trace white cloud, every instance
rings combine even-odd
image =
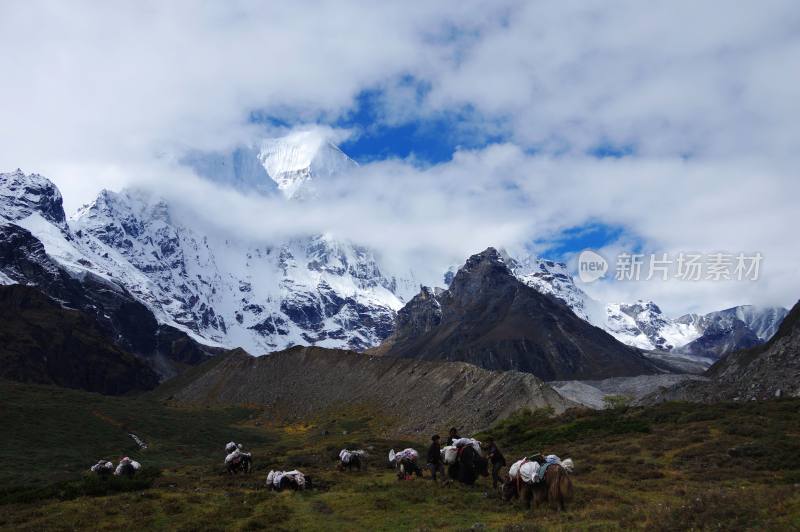
[[[257,233],[265,228],[271,233],[326,229],[377,247],[397,264],[412,265],[433,281],[442,265],[492,244],[516,248],[591,220],[622,226],[642,240],[647,251],[714,250],[761,251],[765,256],[763,279],[756,283],[598,285],[592,289],[611,299],[652,297],[673,313],[747,302],[791,304],[800,295],[798,238],[791,230],[798,191],[800,47],[800,13],[790,0],[733,5],[728,2],[473,2],[424,2],[396,4],[321,1],[303,5],[256,2],[8,2],[0,3],[0,168],[42,172],[61,186],[70,209],[91,199],[98,189],[146,183],[193,206],[213,223]],[[170,165],[177,150],[220,149],[281,129],[252,126],[247,119],[254,112],[308,122],[330,123],[351,111],[360,90],[383,88],[379,121],[401,123],[468,108],[475,135],[494,134],[502,126],[509,143],[456,154],[451,162],[422,169],[398,160],[374,161],[324,191],[325,202],[300,208],[219,190]],[[630,157],[600,160],[584,156],[585,150],[604,144],[634,147]],[[422,98],[401,81],[410,77],[431,88]]]

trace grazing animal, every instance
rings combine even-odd
[[[233,475],[240,473],[249,474],[252,469],[252,457],[250,453],[238,453],[240,454],[229,461],[227,459],[225,463],[227,473]]]
[[[398,478],[400,480],[410,479],[412,474],[416,475],[418,477],[422,477],[422,471],[417,463],[418,455],[417,451],[411,448],[407,448],[397,453],[392,449],[389,453],[389,463],[394,465],[396,469]]]
[[[310,476],[305,476],[305,482],[301,484],[293,477],[283,477],[279,482],[277,486],[273,485],[271,489],[275,491],[282,491],[288,489],[295,491],[310,489],[313,487],[312,480]]]
[[[114,475],[122,477],[131,478],[135,475],[138,470],[141,469],[141,465],[139,462],[132,460],[128,457],[123,457],[120,461],[117,467],[114,472]]]
[[[572,499],[573,489],[569,473],[572,468],[572,460],[565,460],[563,464],[552,464],[548,466],[541,481],[533,483],[523,481],[520,476],[516,478],[508,477],[504,480],[501,490],[503,499],[509,501],[513,498],[519,498],[523,508],[536,508],[546,500],[553,509],[566,510],[566,503]]]
[[[339,452],[339,463],[337,467],[340,471],[346,470],[351,471],[355,468],[360,472],[362,469],[362,465],[366,468],[366,461],[365,459],[367,455],[365,451],[361,450],[350,451],[345,449]]]
[[[362,467],[362,461],[360,456],[356,455],[351,457],[349,461],[345,463],[345,462],[340,460],[338,467],[340,471],[344,471],[346,469],[351,472],[354,467],[357,471],[361,471]]]
[[[224,461],[225,467],[227,472],[232,475],[240,472],[245,474],[250,473],[252,466],[252,454],[248,452],[244,452],[242,444],[238,444],[232,441],[225,445],[225,450],[227,454]]]
[[[421,478],[423,473],[416,461],[408,459],[401,459],[397,464],[397,471],[398,479],[401,480],[410,479],[412,475],[416,475],[417,477]]]
[[[282,491],[288,489],[295,491],[309,489],[313,488],[311,476],[307,476],[296,470],[286,472],[280,471],[270,471],[267,477],[266,484],[268,488],[274,491]]]
[[[459,449],[456,461],[448,466],[448,475],[452,480],[456,480],[467,485],[473,485],[480,476],[488,477],[488,460],[484,457],[470,444]]]
[[[90,472],[94,473],[103,478],[107,477],[113,473],[115,469],[111,461],[101,460],[90,468]]]

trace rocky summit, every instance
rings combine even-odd
[[[500,254],[493,248],[489,248],[469,258],[455,275],[447,290],[437,291],[425,289],[412,299],[398,314],[394,334],[374,352],[389,356],[439,360],[461,360],[486,368],[529,372],[545,380],[589,379],[657,373],[659,369],[636,349],[624,345],[605,332],[580,318],[560,300],[540,292],[523,283],[514,276]]]

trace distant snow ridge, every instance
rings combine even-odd
[[[606,305],[607,315],[606,328],[613,335],[622,341],[639,348],[649,350],[655,349],[668,351],[686,344],[697,338],[702,334],[702,330],[694,325],[673,320],[665,316],[661,310],[654,302],[639,300],[631,304],[621,303]]]
[[[305,197],[314,194],[314,181],[343,174],[356,168],[357,164],[332,143],[320,132],[313,130],[292,133],[285,137],[263,140],[260,146],[258,157],[270,178],[277,184],[279,190],[288,198]]]
[[[592,324],[605,330],[623,343],[645,350],[669,351],[707,364],[730,351],[750,347],[766,342],[776,331],[788,311],[781,307],[758,307],[746,305],[702,315],[691,314],[674,319],[665,315],[655,302],[640,300],[630,303],[603,303],[593,299],[576,285],[565,264],[532,256],[514,257],[502,251],[503,260],[519,280],[542,293],[551,295],[559,299],[572,309],[575,314]],[[452,277],[452,270],[445,275],[445,285]]]
[[[247,194],[256,192],[267,195],[279,193],[288,199],[305,199],[316,196],[319,182],[348,173],[359,166],[335,145],[329,141],[325,133],[317,130],[297,131],[283,137],[265,139],[248,146],[239,146],[227,152],[189,152],[180,162],[191,168],[200,176],[220,184],[233,187]]]
[[[566,303],[576,315],[591,323],[599,322],[603,320],[601,305],[592,299],[576,285],[565,264],[549,260],[527,256],[520,259],[515,259],[503,253],[504,259],[512,273],[521,281],[542,293],[552,295]]]

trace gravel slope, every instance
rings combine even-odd
[[[168,383],[161,392],[167,399],[184,404],[221,405],[245,404],[267,406],[271,414],[285,418],[307,418],[323,411],[364,405],[385,416],[397,433],[441,431],[452,425],[462,428],[466,433],[483,428],[521,408],[551,407],[558,413],[574,405],[533,375],[515,371],[502,372],[486,370],[462,362],[433,362],[366,355],[354,352],[313,347],[296,347],[262,357],[252,357],[240,351],[213,362],[175,383]]]

